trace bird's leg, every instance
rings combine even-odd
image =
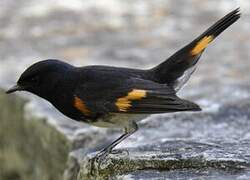
[[[112,153],[112,149],[121,142],[128,137],[134,133],[138,130],[138,127],[136,123],[134,122],[130,122],[132,123],[129,123],[127,127],[124,128],[124,132],[126,132],[117,139],[109,145],[101,150],[96,156],[95,158],[100,159],[104,158],[106,156],[110,153]]]

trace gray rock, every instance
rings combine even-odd
[[[250,120],[249,99],[244,102],[238,102],[221,108],[217,113],[199,114],[179,114],[175,116],[175,121],[181,124],[187,123],[188,119],[192,119],[192,124],[196,125],[187,126],[184,131],[192,131],[193,126],[197,128],[196,136],[184,138],[180,140],[168,140],[156,139],[160,136],[155,132],[159,131],[159,127],[149,127],[142,132],[142,137],[150,137],[147,131],[151,132],[150,139],[143,143],[146,145],[140,145],[136,147],[128,149],[129,155],[125,153],[116,155],[110,155],[104,160],[98,163],[94,161],[93,154],[89,154],[82,159],[79,163],[80,167],[79,179],[96,178],[121,178],[125,174],[133,179],[141,178],[149,176],[158,179],[170,178],[172,177],[181,178],[181,174],[187,178],[196,174],[195,178],[203,177],[219,179],[233,178],[239,178],[248,177],[250,173],[250,146],[249,139],[242,139],[242,136],[249,133],[250,127]],[[196,124],[197,120],[202,121],[203,125],[207,126],[207,131],[214,133],[216,137],[199,138],[199,134],[206,133],[203,128],[199,128],[200,124]],[[234,123],[230,130],[225,130],[221,124]],[[164,130],[167,131],[169,127],[164,124],[160,131],[162,136]],[[241,133],[237,137],[226,137],[227,133],[233,136],[237,136],[237,133]],[[216,131],[223,131],[224,137],[218,137],[222,135]],[[182,131],[182,126],[174,131]],[[81,159],[76,154],[75,159]],[[209,119],[209,122],[203,121],[205,119]],[[135,142],[132,146],[136,146]]]
[[[0,91],[0,102],[1,106],[0,111],[0,162],[0,167],[1,171],[0,175],[0,179],[7,180],[23,179],[27,180],[40,179],[61,179],[66,166],[68,154],[71,148],[72,144],[69,140],[67,140],[64,134],[60,133],[50,124],[46,120],[33,117],[28,120],[24,118],[24,100],[13,96],[10,98],[3,94],[3,91]]]

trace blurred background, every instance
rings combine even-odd
[[[193,75],[188,84],[179,94],[185,97],[195,101],[202,106],[205,112],[214,112],[226,104],[243,102],[250,97],[250,78],[249,74],[250,68],[250,37],[249,33],[250,25],[250,2],[246,0],[188,0],[180,0],[176,1],[170,0],[84,0],[72,0],[68,1],[50,0],[0,0],[0,88],[5,89],[15,83],[23,70],[33,63],[48,58],[60,59],[72,64],[79,66],[96,64],[137,68],[148,68],[158,64],[180,48],[192,40],[220,18],[235,8],[240,6],[242,10],[242,18],[211,44],[200,60],[198,69]],[[19,111],[23,105],[15,106],[20,102],[14,97],[8,97],[1,91],[1,107],[0,134],[2,138],[0,142],[0,161],[5,162],[0,165],[0,178],[11,179],[24,179],[28,177],[18,172],[25,171],[26,175],[34,172],[26,172],[28,168],[24,168],[23,159],[18,157],[13,157],[10,151],[16,151],[16,137],[29,137],[33,135],[23,127],[19,134],[15,134],[24,123],[16,124],[16,118],[30,118],[30,114],[47,119],[51,119],[50,123],[63,133],[72,141],[79,138],[77,132],[81,133],[86,126],[78,123],[74,123],[60,114],[45,101],[26,93],[18,94],[23,97],[31,100],[29,104],[25,105],[24,110]],[[250,140],[248,118],[230,129],[218,126],[206,131],[204,126],[201,132],[190,134],[186,133],[180,134],[176,133],[179,124],[170,123],[166,126],[174,127],[172,131],[161,136],[172,138],[180,137],[185,138],[212,139],[235,140],[241,138]],[[35,156],[40,153],[26,151],[24,140],[20,140],[19,148],[24,150],[27,156],[31,153]],[[144,139],[138,140],[139,134],[129,141],[144,143]],[[202,128],[199,126],[192,126],[192,130]],[[57,164],[46,164],[47,167],[53,167]],[[242,129],[242,131],[234,134],[236,129]],[[161,137],[159,129],[159,135],[151,139]],[[13,165],[19,163],[18,169]],[[27,167],[34,167],[32,163]],[[113,134],[113,131],[104,132]],[[187,130],[191,125],[186,125]],[[87,130],[93,127],[87,126]],[[101,133],[94,128],[95,132]],[[217,135],[212,133],[218,131]],[[40,170],[36,170],[38,175]]]

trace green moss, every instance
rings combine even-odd
[[[53,180],[62,179],[63,172],[66,167],[66,163],[71,144],[66,140],[65,136],[60,133],[47,123],[46,120],[38,119],[25,120],[23,106],[24,108],[25,101],[13,95],[9,96],[5,95],[3,91],[0,91],[0,142],[0,180],[16,180],[14,179],[22,180]]]

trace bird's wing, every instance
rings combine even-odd
[[[128,78],[123,76],[119,76],[119,74],[106,73],[98,77],[84,82],[75,92],[77,98],[83,102],[81,103],[79,102],[85,115],[91,115],[95,116],[99,114],[114,113],[144,113],[148,114],[161,113],[181,111],[191,111],[200,110],[199,106],[191,102],[179,98],[175,95],[175,91],[165,84],[159,84],[148,80],[144,80],[139,78]]]
[[[194,103],[177,97],[173,89],[172,89],[166,85],[160,84],[150,81],[138,79],[129,79],[128,81],[129,85],[124,87],[123,89],[120,89],[114,99],[112,99],[110,108],[112,112],[133,113],[143,113],[147,114],[164,113],[182,111],[195,111],[200,110],[200,107]]]

